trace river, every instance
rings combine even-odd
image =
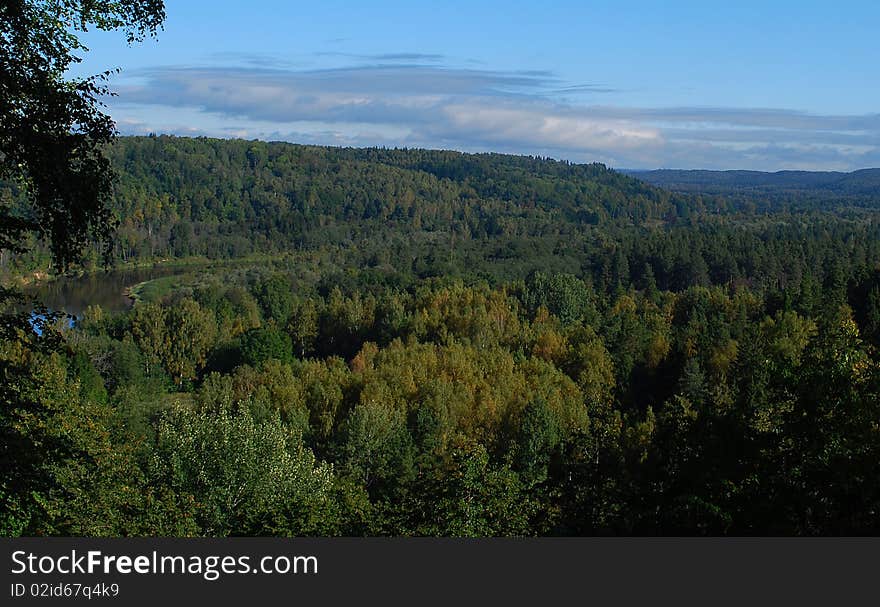
[[[118,312],[130,308],[133,302],[126,294],[128,288],[143,282],[162,277],[192,271],[192,267],[155,266],[150,268],[119,270],[92,273],[81,276],[65,276],[46,282],[31,285],[25,289],[25,294],[36,299],[50,310],[65,312],[79,317],[89,305],[99,305],[107,312]]]

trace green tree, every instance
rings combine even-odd
[[[486,450],[481,444],[467,441],[460,444],[453,451],[448,464],[427,474],[419,482],[418,497],[425,502],[413,510],[423,512],[426,518],[417,522],[413,532],[418,535],[430,535],[472,537],[527,535],[530,531],[529,519],[533,511],[533,505],[528,499],[518,475],[505,466],[492,463]]]
[[[116,134],[112,120],[100,111],[100,97],[108,92],[102,82],[107,73],[90,78],[68,78],[69,69],[81,60],[79,55],[87,50],[77,36],[90,28],[125,31],[129,44],[155,32],[165,18],[162,0],[124,0],[117,2],[90,2],[71,0],[11,0],[0,4],[0,178],[13,183],[23,195],[24,207],[13,212],[5,199],[0,205],[0,259],[4,249],[20,253],[26,250],[29,234],[47,237],[52,258],[62,269],[81,259],[84,246],[93,239],[109,239],[112,225],[107,204],[114,176],[103,150]],[[92,464],[112,460],[113,448],[107,449],[100,405],[79,399],[79,385],[58,389],[57,376],[51,384],[33,365],[35,360],[60,347],[60,338],[34,341],[28,316],[2,311],[0,320],[0,432],[3,453],[0,495],[2,533],[71,533],[98,534],[120,532],[110,520],[105,528],[57,522],[59,496],[67,496],[71,519],[81,506],[102,504],[106,495],[97,487],[120,477],[89,468]],[[97,508],[79,520],[98,522],[106,513]],[[16,294],[0,287],[0,309]],[[80,482],[91,473],[98,483],[90,487]]]
[[[342,457],[346,470],[364,486],[375,491],[380,492],[410,479],[413,472],[412,438],[407,427],[405,413],[392,406],[374,402],[367,402],[355,406],[345,423]]]
[[[161,305],[154,303],[146,303],[135,307],[131,323],[131,336],[143,354],[144,366],[144,372],[148,374],[153,373],[157,368],[161,368],[168,345],[169,338],[166,327],[166,311]]]
[[[259,422],[245,409],[236,410],[231,406],[222,406],[212,411],[192,411],[179,406],[165,414],[159,425],[157,442],[153,462],[153,473],[157,481],[164,483],[179,495],[191,495],[197,505],[196,515],[200,530],[204,535],[254,534],[263,531],[267,520],[278,520],[292,510],[319,508],[328,500],[333,484],[333,472],[330,466],[317,463],[312,452],[303,445],[299,437],[288,432],[277,415]]]
[[[538,398],[529,403],[523,412],[517,437],[516,464],[522,478],[525,482],[531,484],[543,482],[547,477],[547,473],[551,457],[558,448],[562,439],[560,425],[553,411],[547,404],[544,399]]]
[[[194,379],[206,362],[208,353],[213,345],[216,334],[216,321],[211,310],[202,308],[197,302],[188,297],[166,310],[166,348],[163,358],[168,371],[179,387],[186,380]]]
[[[241,338],[241,350],[242,362],[251,365],[256,366],[270,359],[274,359],[284,362],[290,362],[293,358],[293,348],[290,337],[279,329],[273,326],[251,329]]]
[[[297,303],[287,324],[287,330],[291,337],[295,350],[295,354],[300,358],[304,358],[314,351],[316,341],[319,331],[319,308],[313,299],[309,298]]]
[[[163,0],[126,0],[111,2],[40,0],[11,0],[0,4],[0,110],[0,178],[16,181],[22,185],[31,206],[30,221],[16,220],[4,210],[0,215],[0,245],[21,244],[26,231],[34,231],[48,237],[53,258],[62,268],[78,260],[85,245],[92,239],[108,239],[111,234],[111,217],[107,202],[112,189],[113,173],[103,148],[115,137],[115,124],[101,109],[100,97],[109,92],[103,82],[111,72],[88,78],[72,78],[68,76],[70,68],[81,61],[81,54],[88,50],[77,35],[92,28],[108,31],[123,29],[130,44],[155,33],[165,19]]]
[[[544,306],[564,323],[570,323],[577,320],[584,319],[588,322],[595,318],[595,310],[592,292],[584,282],[569,274],[556,274],[549,276],[541,272],[534,272],[527,280],[524,301],[525,305],[533,314],[540,306]]]
[[[291,285],[288,279],[280,274],[275,274],[260,285],[257,295],[266,318],[271,319],[283,326],[291,316],[294,306],[294,299]]]
[[[69,370],[56,352],[41,352],[36,342],[28,349],[18,342],[0,346],[0,381],[4,386],[3,399],[0,403],[0,535],[116,535],[134,532],[143,494],[138,483],[139,473],[127,447],[114,441],[112,434],[113,412],[104,399],[94,399],[75,374],[77,362]]]

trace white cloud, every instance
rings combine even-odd
[[[560,92],[576,90],[588,97],[615,93],[602,85],[565,83],[546,71],[510,72],[445,67],[437,64],[443,57],[401,53],[370,58],[375,60],[406,59],[429,61],[430,65],[385,64],[317,70],[276,67],[166,67],[136,72],[131,84],[119,88],[120,96],[111,102],[113,116],[143,123],[129,129],[121,119],[122,132],[155,131],[285,139],[324,144],[447,147],[469,151],[498,151],[555,156],[580,161],[604,161],[619,167],[749,168],[753,169],[812,168],[852,169],[880,165],[880,114],[856,116],[817,115],[782,109],[750,108],[632,108],[607,104],[577,105],[561,101]]]
[[[510,145],[520,141],[525,145],[571,151],[600,150],[631,150],[663,144],[660,130],[628,121],[591,118],[588,112],[575,113],[563,111],[552,106],[523,108],[511,107],[498,107],[481,99],[468,103],[446,105],[443,110],[448,120],[444,126],[456,132],[467,132],[472,137],[488,142],[497,141]]]

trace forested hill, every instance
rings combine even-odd
[[[113,207],[118,222],[112,258],[124,263],[186,257],[233,259],[255,254],[278,254],[336,246],[365,251],[379,260],[391,244],[398,243],[397,260],[473,252],[478,263],[493,258],[552,257],[558,243],[579,240],[595,226],[655,226],[717,211],[718,199],[670,193],[597,164],[579,164],[533,157],[426,150],[324,147],[254,141],[154,136],[121,138],[108,152],[119,175]],[[48,255],[25,262],[28,270],[46,267]],[[96,248],[87,263],[99,263]],[[570,263],[557,269],[580,270]]]
[[[446,226],[450,220],[464,221],[475,232],[504,217],[549,214],[573,222],[596,223],[609,218],[623,217],[636,221],[669,216],[680,198],[597,164],[581,165],[547,159],[496,154],[467,154],[449,151],[361,148],[337,148],[238,140],[162,137],[122,137],[111,153],[113,163],[122,174],[118,203],[122,218],[134,215],[145,198],[169,198],[165,213],[176,213],[180,221],[271,221],[289,225],[320,217],[338,220],[416,220]]]
[[[701,192],[720,194],[745,191],[770,193],[819,191],[837,195],[867,195],[880,199],[880,168],[871,168],[848,173],[825,171],[816,172],[804,171],[790,171],[768,172],[737,170],[721,171],[699,170],[672,170],[668,169],[648,171],[624,171],[628,174],[650,184],[676,191]]]

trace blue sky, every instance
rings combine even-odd
[[[880,20],[880,2],[751,2],[630,1],[590,2],[447,1],[443,3],[327,0],[319,2],[167,0],[167,21],[159,39],[127,48],[120,33],[89,33],[84,38],[92,50],[77,70],[81,75],[121,66],[111,84],[120,94],[107,102],[122,134],[157,132],[356,146],[374,145],[443,148],[545,155],[582,162],[599,161],[618,168],[681,168],[850,170],[880,165],[880,85],[876,28]]]

